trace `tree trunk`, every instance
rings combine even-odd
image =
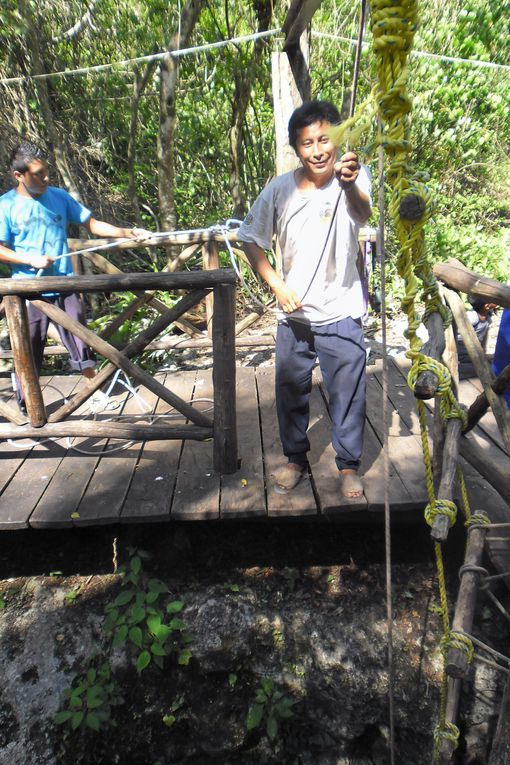
[[[133,93],[131,101],[131,111],[128,143],[127,152],[127,161],[128,183],[127,194],[134,208],[136,221],[140,225],[142,221],[138,197],[136,189],[135,173],[136,151],[136,140],[137,136],[139,107],[141,98],[156,67],[156,62],[150,62],[146,64],[145,71],[142,75],[138,66],[134,67],[135,80],[133,84]]]
[[[52,111],[48,83],[47,79],[35,79],[34,83],[44,123],[53,151],[56,166],[64,184],[74,198],[81,202],[81,196],[73,174],[67,160],[65,141],[60,135]],[[40,35],[29,4],[26,0],[19,0],[18,6],[26,25],[26,37],[31,57],[33,75],[46,74],[40,43]]]
[[[161,230],[174,230],[176,225],[175,196],[174,192],[175,170],[175,162],[174,139],[176,108],[176,93],[178,77],[179,59],[170,55],[174,51],[179,50],[187,45],[205,0],[187,0],[181,12],[178,30],[173,36],[167,50],[168,54],[162,61],[160,67],[160,124],[157,151],[160,216]]]

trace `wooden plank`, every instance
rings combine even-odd
[[[328,515],[353,510],[367,510],[367,501],[364,495],[358,498],[348,498],[343,495],[341,490],[342,482],[335,460],[336,455],[331,442],[331,422],[328,410],[319,385],[320,373],[318,369],[314,373],[314,382],[310,399],[310,425],[308,433],[311,445],[309,459],[313,480],[320,505],[321,512]]]
[[[96,455],[84,455],[77,451],[67,447],[67,441],[62,441],[66,446],[66,451],[57,467],[47,487],[45,492],[35,506],[30,519],[30,526],[34,528],[62,528],[74,526],[72,515],[78,511],[78,507],[87,485],[100,459],[100,452]],[[71,443],[76,447],[91,448],[91,438],[74,438]],[[90,402],[85,402],[76,412],[76,419],[86,416],[89,411]],[[76,376],[76,384],[75,392],[88,385],[84,379]],[[94,448],[100,450],[105,444],[106,440],[98,441],[94,439]]]
[[[262,449],[255,371],[253,367],[237,367],[237,428],[240,453],[240,468],[236,473],[222,476],[220,511],[222,519],[245,518],[266,515],[266,506]]]
[[[176,486],[171,509],[171,520],[202,520],[219,519],[219,507],[220,475],[213,470],[213,442],[186,441],[183,447]],[[212,375],[210,370],[202,370],[197,375],[192,399],[202,398],[213,399]]]
[[[25,455],[18,458],[18,464],[9,481],[5,486],[0,497],[0,529],[26,528],[33,509],[46,489],[53,475],[66,452],[66,448],[59,442],[47,441],[29,448]],[[77,377],[43,379],[45,404],[49,406],[61,398],[61,393],[65,396],[71,392],[77,383]]]
[[[363,479],[364,493],[370,511],[384,511],[384,484],[386,480],[385,472],[383,447],[368,420],[365,424],[364,444],[360,470]],[[416,503],[416,497],[411,495],[392,461],[392,456],[390,451],[388,482],[388,497],[391,510],[404,511],[421,507],[422,503]]]
[[[410,366],[410,361],[400,362],[400,368],[390,356],[387,363],[388,384],[388,398],[392,405],[389,411],[389,431],[391,435],[399,435],[401,431],[401,420],[405,423],[408,432],[420,435],[420,426],[415,397],[409,387],[406,379]],[[378,359],[375,364],[367,368],[367,379],[375,378],[379,382],[382,392],[382,382],[383,374],[382,359]],[[375,409],[380,408],[380,399],[377,401],[377,394],[372,402]],[[374,395],[377,389],[373,388],[367,391],[367,395]]]
[[[307,472],[296,487],[291,491],[284,495],[274,492],[274,473],[280,467],[285,465],[287,461],[283,454],[278,429],[276,410],[274,386],[274,367],[265,367],[257,370],[256,374],[262,429],[262,441],[266,480],[268,517],[303,516],[314,515],[318,513],[317,504]]]
[[[157,441],[144,443],[122,510],[120,519],[123,523],[164,521],[170,519],[170,506],[177,479],[179,461],[183,443],[182,441],[173,440],[171,441]],[[196,372],[176,372],[166,376],[166,381],[178,395],[189,401],[192,397]],[[156,409],[156,414],[163,415],[171,411],[166,403],[159,400]]]
[[[124,502],[141,449],[141,442],[134,442],[128,448],[117,450],[122,444],[115,440],[109,439],[99,458],[98,462],[89,481],[77,510],[79,517],[73,522],[78,526],[107,524],[118,522]],[[121,407],[113,412],[113,417],[118,414],[122,416],[137,415],[142,411],[136,397],[123,389],[124,393],[119,393],[116,398],[120,397]],[[140,386],[136,391],[151,410],[156,403],[158,397]]]

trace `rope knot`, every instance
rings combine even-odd
[[[442,499],[434,499],[432,502],[427,504],[424,513],[425,519],[428,525],[432,526],[436,517],[443,514],[449,518],[451,527],[455,524],[457,512],[457,507],[453,501]]]
[[[450,633],[443,636],[440,643],[440,647],[445,658],[450,648],[456,649],[466,653],[466,659],[469,665],[471,664],[474,656],[474,647],[470,638],[462,632],[451,631]]]
[[[454,749],[458,748],[459,732],[458,727],[451,722],[445,721],[442,726],[440,724],[435,728],[433,736],[436,750],[438,750],[443,740],[449,741],[454,745]]]
[[[466,520],[464,525],[469,528],[474,525],[490,525],[491,522],[489,516],[483,511],[478,511],[474,513]]]

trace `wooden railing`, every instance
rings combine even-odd
[[[230,269],[217,269],[203,272],[124,273],[83,276],[44,277],[28,279],[0,279],[0,290],[8,323],[15,368],[26,402],[28,421],[15,409],[4,402],[0,403],[0,414],[10,422],[0,425],[0,438],[7,439],[79,436],[121,438],[141,440],[192,439],[199,440],[214,438],[214,468],[223,473],[231,473],[237,470],[237,451],[235,389],[235,295],[236,273]],[[211,324],[211,336],[213,355],[214,416],[212,420],[189,404],[131,361],[133,357],[145,350],[148,344],[192,307],[210,295],[214,301]],[[90,383],[49,416],[46,411],[31,349],[26,308],[26,299],[55,323],[73,333],[109,362]],[[157,291],[188,291],[171,309],[158,300],[159,315],[152,324],[120,351],[105,339],[118,327],[118,317],[99,336],[68,316],[64,311],[42,297],[42,293],[71,293],[132,292],[141,294],[123,314],[123,320],[130,316],[137,301],[148,302],[155,301]],[[120,368],[137,383],[143,385],[185,416],[192,423],[181,426],[143,425],[66,419],[115,373]]]

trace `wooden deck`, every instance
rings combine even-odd
[[[380,361],[368,368],[367,420],[362,468],[365,491],[363,498],[349,501],[342,496],[329,435],[329,416],[318,371],[312,392],[310,431],[310,473],[293,492],[283,496],[272,491],[272,472],[284,462],[279,441],[274,398],[274,370],[270,367],[237,367],[237,403],[240,467],[236,474],[220,476],[212,470],[212,442],[180,441],[136,443],[121,451],[109,452],[113,442],[75,439],[72,446],[64,439],[38,444],[29,443],[23,450],[8,442],[0,442],[0,529],[52,528],[121,523],[303,517],[325,517],[342,521],[364,522],[384,508],[383,482],[382,367]],[[405,362],[390,362],[387,406],[390,424],[389,443],[390,469],[389,497],[391,508],[402,520],[413,515],[409,511],[423,509],[427,501],[417,415],[405,378]],[[157,376],[175,392],[205,409],[212,394],[210,370]],[[469,465],[464,465],[474,508],[498,508],[508,513],[508,505]],[[78,376],[43,378],[46,407],[54,407],[83,380]],[[499,460],[508,459],[502,449],[492,416],[488,413],[476,433]],[[115,398],[119,408],[103,416],[141,414],[137,399],[121,388]],[[139,392],[151,410],[160,416],[169,415],[168,406],[144,389]],[[463,382],[463,401],[474,398],[478,392],[475,383]],[[3,379],[3,399],[9,399],[8,380]],[[95,452],[84,455],[75,448]]]

